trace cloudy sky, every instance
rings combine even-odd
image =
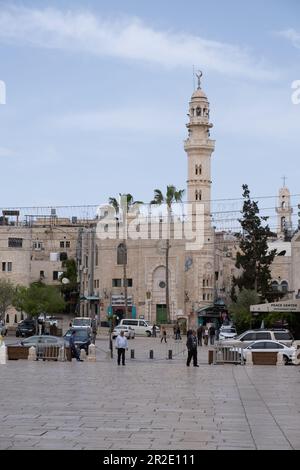
[[[211,118],[214,124],[212,136],[217,141],[213,161],[213,199],[239,198],[242,183],[248,183],[254,196],[275,196],[285,174],[292,193],[299,194],[300,105],[292,104],[292,83],[300,78],[300,4],[298,0],[272,0],[244,2],[237,0],[189,0],[183,1],[98,0],[0,1],[0,79],[6,83],[6,105],[0,105],[0,164],[1,171],[0,206],[97,204],[120,192],[131,192],[139,200],[150,201],[154,188],[162,188],[169,182],[183,189],[186,184],[186,157],[183,147],[189,100],[193,90],[192,64],[204,71],[203,87],[211,102]]]

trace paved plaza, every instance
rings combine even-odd
[[[137,338],[129,342],[129,348],[135,348],[136,359],[131,359],[128,351],[126,367],[116,366],[116,357],[112,360],[106,358],[107,339],[97,340],[97,362],[48,362],[12,361],[0,366],[1,388],[1,404],[0,449],[103,449],[107,450],[140,449],[184,449],[300,449],[300,369],[295,366],[267,366],[207,365],[207,348],[202,348],[199,355],[199,368],[185,367],[186,353],[183,354],[185,340],[175,346],[172,339],[165,345],[161,345],[159,339]],[[165,359],[165,354],[170,347],[176,354],[172,361]],[[151,360],[147,358],[152,347],[156,359]]]

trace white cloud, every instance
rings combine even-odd
[[[258,80],[272,80],[278,76],[278,72],[264,64],[264,60],[257,60],[245,49],[238,46],[205,39],[199,36],[168,31],[158,31],[146,25],[140,20],[136,18],[113,20],[104,20],[89,12],[65,11],[54,9],[46,9],[42,10],[16,7],[3,9],[0,13],[0,40],[22,45],[26,44],[37,47],[51,48],[91,53],[100,56],[106,56],[129,60],[143,61],[169,67],[191,66],[193,64],[200,64],[205,69],[231,76],[235,76]]]
[[[290,29],[284,30],[277,33],[280,36],[292,42],[293,46],[297,48],[300,48],[300,33],[295,30],[296,29],[291,28]]]

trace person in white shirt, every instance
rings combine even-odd
[[[124,335],[124,331],[122,329],[116,340],[116,345],[115,345],[118,352],[118,365],[120,365],[121,359],[122,357],[122,365],[125,366],[125,350],[129,349],[128,348],[128,344],[127,339]]]

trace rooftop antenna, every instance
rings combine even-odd
[[[193,64],[193,90],[195,91],[196,90],[195,77],[195,67]]]
[[[283,182],[283,186],[285,189],[286,185],[286,180],[289,179],[285,176],[282,177]]]

